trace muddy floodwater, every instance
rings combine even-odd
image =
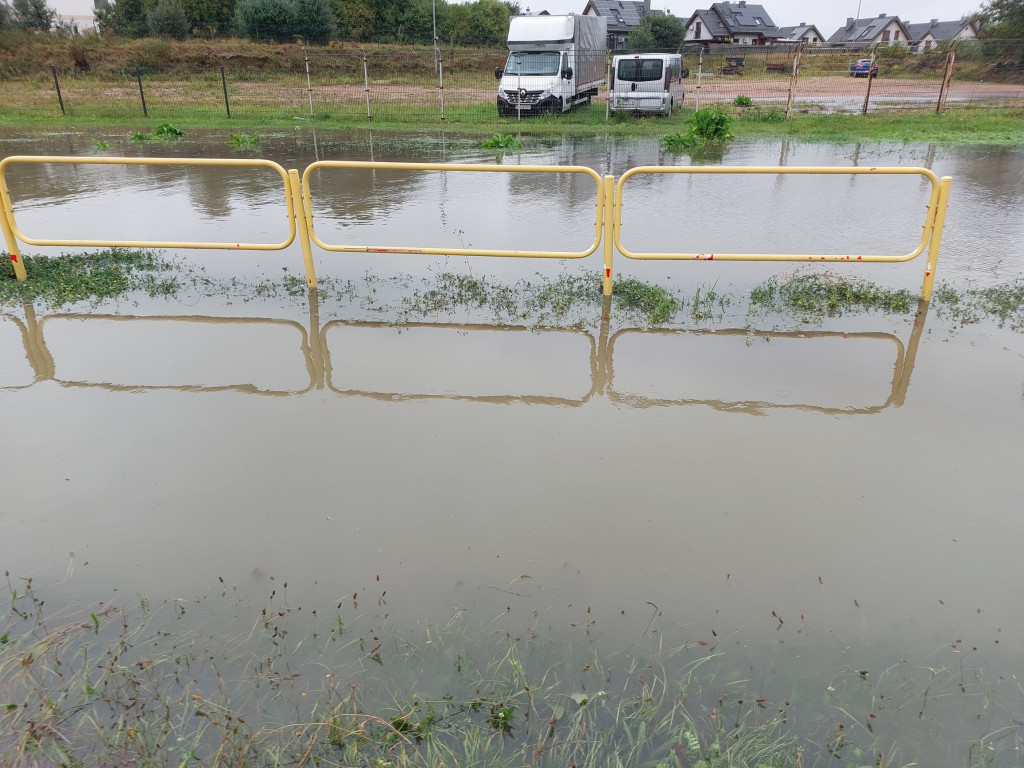
[[[819,269],[918,292],[925,263],[810,265],[615,260],[615,273],[670,288],[687,300],[708,289],[729,298],[705,318],[687,312],[661,328],[596,308],[561,328],[496,319],[487,309],[445,309],[409,316],[402,301],[444,272],[485,277],[503,285],[601,270],[601,252],[577,261],[316,252],[316,273],[331,291],[172,298],[138,296],[94,306],[15,305],[0,309],[0,568],[43,584],[64,584],[54,602],[189,598],[230,587],[257,596],[287,579],[291,604],[331,607],[358,594],[362,612],[406,626],[468,618],[482,626],[503,613],[512,624],[568,635],[585,623],[593,639],[612,651],[660,638],[668,645],[705,642],[735,655],[763,687],[821,709],[849,670],[880,672],[898,663],[990,680],[989,694],[1017,703],[995,712],[965,698],[925,723],[913,707],[893,716],[891,742],[920,727],[944,732],[930,757],[925,736],[911,739],[923,765],[969,765],[971,745],[991,733],[1002,734],[996,764],[1017,765],[1024,714],[1017,677],[1024,668],[1024,472],[1024,333],[987,318],[965,325],[933,305],[899,314],[852,312],[811,322],[752,311],[749,291],[770,276]],[[655,139],[536,139],[500,156],[479,148],[479,141],[437,134],[410,137],[299,132],[263,138],[260,156],[301,171],[318,159],[577,165],[617,177],[633,166],[662,164],[920,166],[954,178],[937,280],[960,290],[1011,283],[1024,277],[1024,151],[1017,147],[739,143],[710,159],[666,154]],[[906,253],[916,248],[929,188],[919,177],[648,177],[626,191],[622,244],[635,251],[799,253]],[[595,238],[595,184],[589,176],[473,174],[323,169],[310,178],[316,233],[327,243],[585,251]],[[280,178],[261,170],[22,165],[6,174],[19,228],[31,237],[278,242],[287,237]],[[3,139],[2,155],[237,156],[220,135],[188,136],[175,145],[140,145],[114,135]],[[182,270],[209,280],[304,278],[301,251],[296,244],[275,252],[168,251]],[[54,255],[70,248],[25,246],[25,252]]]

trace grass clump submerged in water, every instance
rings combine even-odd
[[[867,310],[898,314],[911,312],[917,307],[917,296],[904,289],[895,291],[881,287],[862,279],[851,279],[832,273],[809,273],[794,276],[790,275],[773,277],[753,289],[750,296],[750,307],[797,317],[805,321],[819,321],[825,317],[838,316],[848,311]]]
[[[1012,282],[983,288],[969,288],[961,292],[945,283],[935,291],[934,298],[941,312],[947,314],[962,325],[975,323],[986,317],[994,318],[1000,326],[1007,326],[1016,331],[1024,329],[1024,280],[1017,280]]]
[[[613,295],[624,309],[637,313],[643,317],[651,324],[662,324],[671,320],[676,314],[681,306],[680,301],[664,288],[641,281],[635,278],[620,278],[613,283]]]
[[[122,607],[108,603],[51,616],[52,599],[39,598],[30,579],[8,584],[9,599],[0,615],[0,748],[7,768],[47,765],[189,765],[250,767],[270,765],[431,766],[613,766],[617,765],[790,766],[802,754],[795,737],[785,734],[789,702],[732,705],[727,718],[721,697],[714,712],[695,703],[702,690],[701,667],[723,655],[689,643],[670,653],[671,673],[657,659],[628,655],[615,671],[590,648],[583,659],[571,647],[527,633],[485,631],[481,637],[452,621],[401,637],[386,627],[369,627],[341,612],[294,611],[276,590],[262,604],[222,597]],[[214,628],[232,616],[241,629]]]
[[[63,254],[58,257],[23,257],[29,280],[19,282],[11,271],[0,279],[0,305],[11,305],[19,302],[41,300],[54,308],[80,301],[97,301],[121,297],[132,291],[142,290],[152,296],[174,294],[180,286],[176,276],[165,274],[176,267],[155,252],[148,250],[113,248],[90,254]]]

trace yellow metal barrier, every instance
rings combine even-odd
[[[311,240],[324,250],[336,252],[367,253],[400,253],[434,255],[512,257],[570,259],[585,258],[596,251],[602,241],[602,221],[605,202],[601,177],[592,169],[582,166],[536,166],[479,164],[404,163],[350,161],[319,161],[308,166],[302,175],[302,189],[306,191],[305,219]],[[359,245],[340,245],[324,243],[317,235],[314,228],[312,210],[309,204],[309,178],[312,171],[327,168],[389,170],[400,170],[485,173],[569,173],[587,175],[595,181],[596,212],[594,242],[584,251],[537,251],[494,249]]]
[[[253,159],[75,157],[62,156],[10,156],[0,162],[0,223],[18,279],[26,279],[24,267],[17,246],[16,239],[30,245],[105,247],[216,249],[259,250],[283,250],[295,240],[297,212],[301,206],[301,195],[297,188],[297,171],[291,171],[295,176],[294,183],[282,166],[269,160]],[[6,171],[13,164],[55,164],[181,166],[260,167],[271,169],[281,175],[289,230],[288,236],[283,242],[271,243],[120,240],[84,240],[35,238],[25,234],[17,227],[6,181]],[[312,271],[312,257],[306,259],[307,280],[310,286],[315,285],[315,276]]]
[[[585,166],[534,166],[483,164],[401,163],[350,161],[318,161],[308,166],[300,177],[297,170],[288,170],[269,160],[194,158],[140,158],[13,156],[0,161],[0,224],[17,279],[27,279],[17,240],[31,245],[262,250],[282,250],[299,237],[309,287],[317,287],[311,243],[331,252],[384,253],[573,259],[589,257],[603,244],[603,294],[611,296],[614,249],[631,259],[674,260],[787,261],[829,262],[901,262],[911,260],[928,249],[928,260],[921,295],[925,301],[930,300],[952,178],[939,178],[927,168],[876,167],[872,168],[814,167],[643,166],[627,170],[616,183],[612,176],[602,177]],[[928,180],[931,187],[922,234],[914,250],[902,255],[690,253],[650,253],[629,251],[621,242],[625,184],[631,177],[643,174],[902,175],[918,175]],[[595,183],[594,241],[582,251],[557,251],[338,244],[325,243],[315,232],[309,182],[311,172],[322,169],[402,170],[463,173],[566,173],[588,175]],[[8,166],[19,163],[60,164],[261,167],[272,169],[282,177],[289,231],[288,239],[278,243],[201,242],[49,239],[29,237],[17,227],[5,176]]]
[[[932,287],[951,181],[951,177],[938,178],[930,169],[913,167],[853,167],[847,168],[822,166],[784,167],[674,166],[643,166],[628,170],[619,178],[612,203],[614,220],[613,231],[615,246],[624,256],[634,259],[668,260],[775,261],[846,262],[854,261],[871,262],[903,262],[915,258],[931,245],[922,291],[922,298],[929,301]],[[625,183],[634,176],[643,174],[761,174],[784,175],[918,175],[929,180],[931,189],[921,237],[915,249],[903,255],[849,254],[682,253],[630,252],[621,242],[623,195]]]

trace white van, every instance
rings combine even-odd
[[[609,107],[612,112],[625,111],[640,113],[652,112],[670,115],[675,108],[681,106],[684,96],[684,90],[682,82],[684,76],[680,54],[645,53],[630,55],[618,55],[613,58],[609,98]]]

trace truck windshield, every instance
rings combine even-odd
[[[661,59],[626,59],[619,61],[616,75],[619,80],[638,82],[656,81],[663,77],[663,63]]]
[[[561,53],[556,51],[548,51],[546,52],[511,52],[504,72],[508,75],[537,76],[558,75]]]

